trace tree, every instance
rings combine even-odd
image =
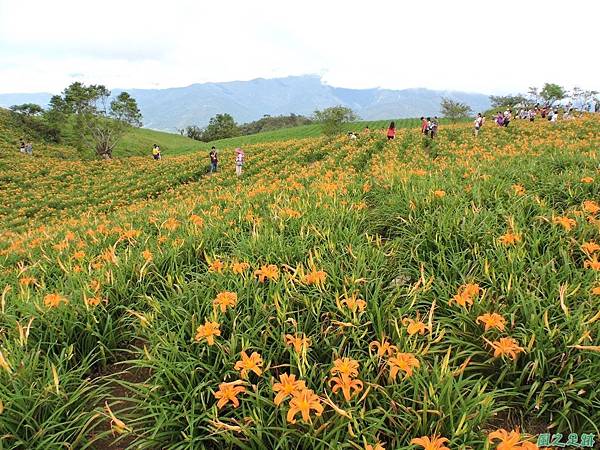
[[[522,104],[520,105],[525,105],[527,102],[526,98],[520,94],[515,95],[499,96],[490,96],[491,106],[495,109],[513,108],[517,105]]]
[[[234,137],[239,135],[239,129],[233,117],[229,114],[225,113],[226,114],[218,114],[210,119],[208,126],[203,130],[201,140],[207,142],[230,137]]]
[[[531,105],[539,105],[539,103],[541,103],[542,98],[541,100],[540,94],[537,87],[534,86],[530,87],[527,93],[527,97],[530,102]]]
[[[440,106],[442,115],[447,118],[454,122],[455,122],[459,119],[468,117],[472,111],[471,107],[465,104],[452,100],[448,98],[442,98]]]
[[[321,123],[323,133],[328,136],[333,136],[342,132],[344,123],[356,121],[358,117],[351,108],[340,106],[333,106],[320,111],[318,110],[314,112],[314,121]]]
[[[546,83],[542,89],[539,93],[540,97],[551,107],[555,104],[554,103],[565,98],[566,97],[566,93],[565,89],[561,86],[557,84],[550,83]]]
[[[111,100],[111,92],[104,85],[94,85],[86,86],[79,82],[72,84],[63,91],[62,96],[56,96],[51,99],[50,115],[56,118],[74,116],[75,128],[79,139],[78,143],[81,147],[90,146],[94,148],[97,155],[106,158],[111,158],[113,150],[126,131],[131,127],[138,127],[142,125],[142,117],[135,99],[126,92],[122,92],[115,98]]]
[[[15,113],[24,115],[30,117],[37,116],[43,113],[44,109],[40,105],[32,103],[25,103],[25,104],[9,106],[11,107],[9,109]]]
[[[187,136],[187,137],[195,140],[202,141],[203,134],[203,130],[199,127],[194,125],[192,126],[188,126],[183,130],[181,130],[183,135]]]

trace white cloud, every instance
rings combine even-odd
[[[421,87],[487,92],[515,92],[550,81],[572,86],[600,89],[599,63],[592,53],[597,42],[596,21],[600,8],[598,2],[568,3],[505,0],[501,2],[430,0],[426,2],[348,1],[343,2],[307,0],[302,2],[260,1],[205,2],[182,0],[160,1],[106,0],[101,3],[81,0],[0,0],[0,92],[59,91],[75,79],[117,87],[170,87],[208,81],[224,81],[320,72],[329,84],[346,87],[379,87],[394,88]]]

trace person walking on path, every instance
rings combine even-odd
[[[388,140],[392,140],[394,139],[396,134],[395,123],[392,121],[389,126],[387,132],[387,138]]]
[[[236,174],[238,177],[241,176],[244,162],[244,152],[240,148],[236,148],[235,153],[236,154],[235,158]]]
[[[213,173],[217,171],[218,165],[218,154],[215,146],[212,146],[211,150],[210,154],[209,152],[211,166],[210,167],[210,172]]]

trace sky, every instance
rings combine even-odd
[[[455,1],[305,0],[298,2],[275,1],[131,0],[0,0],[0,93],[58,92],[74,81],[105,85],[109,88],[161,88],[185,86],[195,83],[268,78],[317,73],[328,84],[339,87],[400,89],[418,87],[498,94],[524,92],[530,87],[553,81],[564,86],[600,90],[600,60],[594,55],[599,41],[600,2],[593,0],[562,2],[551,0]]]

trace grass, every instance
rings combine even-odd
[[[198,151],[203,148],[207,148],[206,144],[190,139],[182,135],[141,128],[130,130],[121,140],[116,147],[114,154],[116,157],[137,156],[151,156],[153,145],[156,144],[161,147],[161,151],[164,157],[168,157],[177,156]]]
[[[141,449],[170,448],[364,449],[379,442],[387,449],[416,449],[414,438],[444,436],[452,449],[494,449],[487,436],[501,427],[514,432],[517,439],[534,443],[539,432],[598,433],[600,365],[600,250],[599,117],[589,117],[557,124],[514,121],[508,129],[487,125],[476,139],[467,123],[442,127],[436,142],[425,140],[414,127],[399,130],[397,139],[388,143],[380,132],[353,140],[312,137],[245,145],[247,159],[242,178],[235,177],[231,149],[225,145],[219,173],[176,183],[147,199],[135,191],[161,179],[174,180],[184,167],[193,166],[195,154],[173,157],[168,164],[107,163],[112,175],[90,163],[81,163],[72,172],[85,171],[86,189],[71,181],[34,201],[46,210],[55,198],[80,200],[62,205],[60,214],[23,216],[21,205],[37,188],[47,191],[73,162],[48,158],[45,174],[25,165],[12,183],[22,189],[1,199],[11,220],[29,225],[3,232],[0,248],[0,440],[3,448],[53,448],[68,443],[79,448],[106,448],[106,441]],[[0,172],[4,180],[12,176],[20,155],[6,155]],[[277,398],[285,374],[303,382]],[[103,205],[109,198],[124,199],[127,193],[135,199],[106,210]],[[302,398],[313,400],[307,417],[294,410]],[[236,394],[218,404],[227,389]],[[93,191],[104,189],[96,204]],[[114,367],[145,376],[129,376]]]

